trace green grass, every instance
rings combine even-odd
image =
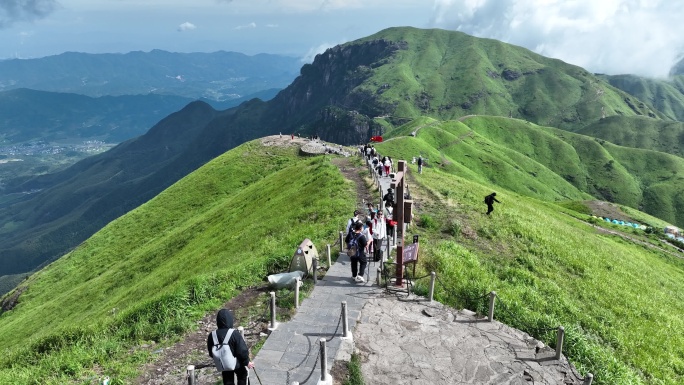
[[[364,385],[365,383],[362,376],[361,367],[360,357],[356,354],[352,354],[351,358],[347,366],[349,372],[348,377],[343,383],[343,385]]]
[[[684,191],[684,160],[677,156],[649,150],[619,146],[589,137],[510,118],[479,116],[459,121],[439,121],[420,119],[397,129],[400,133],[414,132],[420,126],[416,137],[399,136],[380,145],[385,152],[396,154],[395,158],[411,159],[420,155],[428,159],[426,170],[437,169],[484,184],[490,184],[546,201],[583,201],[597,198],[641,210],[670,223],[684,225],[684,204],[680,197]]]
[[[684,324],[676,315],[681,313],[683,262],[669,254],[657,252],[612,235],[600,236],[590,227],[572,217],[588,220],[589,208],[583,202],[589,194],[601,196],[623,204],[623,212],[644,223],[661,228],[668,222],[682,223],[676,213],[681,212],[682,158],[648,150],[617,146],[608,142],[511,119],[488,117],[473,117],[460,122],[445,122],[427,125],[423,119],[399,129],[412,132],[420,125],[417,137],[399,137],[378,146],[381,153],[389,153],[396,159],[408,159],[421,153],[430,159],[423,175],[417,175],[415,166],[410,166],[414,177],[435,203],[422,206],[427,212],[417,213],[417,230],[426,242],[423,263],[426,270],[436,270],[445,284],[438,297],[447,303],[486,312],[486,301],[474,299],[492,290],[497,291],[501,299],[499,319],[528,332],[554,346],[554,332],[541,333],[541,329],[563,325],[568,331],[567,354],[582,371],[595,373],[598,383],[609,384],[651,383],[658,384],[676,384],[684,380],[684,351],[670,337],[684,330]],[[661,247],[657,236],[600,223],[610,229]],[[494,189],[502,202],[496,206],[493,218],[486,218],[482,197]],[[557,201],[560,207],[533,199]],[[640,206],[658,219],[637,211]],[[568,216],[568,208],[576,213]]]
[[[416,118],[424,116],[447,120],[471,114],[509,116],[526,119],[541,125],[553,126],[574,131],[601,118],[603,109],[608,116],[618,115],[631,116],[665,116],[625,92],[613,87],[606,81],[579,67],[541,56],[524,48],[507,44],[495,40],[477,38],[458,32],[435,29],[390,28],[343,46],[348,47],[379,40],[395,42],[404,46],[390,57],[376,62],[372,67],[371,76],[353,91],[360,95],[379,95],[376,105],[391,105],[388,119],[396,126],[403,124],[402,118]],[[634,100],[631,107],[626,101],[629,97]],[[368,98],[359,99],[366,105]]]
[[[684,349],[682,345],[684,322],[679,316],[684,310],[684,264],[682,260],[612,235],[601,235],[593,228],[566,214],[564,208],[504,189],[475,182],[434,167],[419,175],[412,169],[413,193],[421,203],[420,218],[429,218],[435,225],[412,227],[411,232],[421,235],[421,272],[436,271],[442,283],[437,285],[436,298],[444,303],[485,313],[487,304],[480,296],[493,290],[499,295],[495,318],[529,333],[555,347],[555,332],[542,329],[564,326],[567,332],[564,352],[582,373],[593,372],[596,384],[678,384],[684,381]],[[495,188],[500,201],[491,217],[484,215],[486,208],[481,199]],[[398,140],[381,145],[380,152],[395,155],[389,148],[411,151],[415,143]],[[455,228],[461,233],[454,237]]]
[[[485,312],[487,303],[478,297],[494,289],[499,295],[496,318],[530,333],[553,347],[555,334],[544,329],[563,325],[567,332],[565,351],[582,373],[593,372],[596,384],[678,384],[684,380],[684,321],[677,316],[684,311],[684,264],[681,260],[613,235],[603,235],[579,219],[586,217],[584,202],[590,195],[577,187],[583,184],[567,175],[601,177],[592,167],[614,159],[612,173],[604,168],[606,176],[618,179],[634,170],[653,171],[633,183],[667,185],[655,164],[676,167],[679,163],[666,156],[646,160],[637,152],[570,133],[531,125],[514,119],[476,117],[462,122],[416,121],[402,129],[412,132],[420,126],[417,137],[400,137],[375,146],[396,160],[422,154],[428,161],[423,174],[418,176],[415,165],[409,165],[411,191],[420,208],[410,232],[421,235],[421,273],[434,270],[441,279],[435,297],[446,304]],[[0,359],[0,383],[82,383],[101,373],[125,383],[134,377],[141,366],[154,358],[149,350],[138,348],[150,340],[166,347],[195,326],[195,321],[249,286],[260,284],[269,273],[283,271],[300,240],[310,237],[322,251],[324,243],[332,243],[355,205],[353,189],[326,157],[301,159],[294,148],[264,148],[257,142],[249,142],[219,157],[142,206],[113,222],[72,252],[21,283],[26,289],[15,309],[0,315],[0,341],[4,353]],[[482,198],[494,189],[500,201],[491,217],[486,216]],[[291,306],[291,293],[284,293],[280,305]],[[575,164],[551,164],[559,159]],[[424,281],[417,290],[425,294]]]
[[[188,330],[205,312],[214,310],[244,287],[261,283],[269,273],[283,271],[297,246],[305,237],[314,240],[320,248],[336,239],[338,228],[355,204],[348,198],[353,190],[327,158],[302,159],[297,156],[296,149],[264,148],[256,142],[249,142],[217,158],[147,203],[110,224],[76,249],[23,283],[27,288],[16,308],[0,315],[0,341],[4,353],[0,363],[0,383],[24,384],[36,381],[47,384],[57,384],[92,375],[95,368],[111,377],[127,381],[150,356],[141,349],[130,355],[129,349],[150,340],[167,343]]]

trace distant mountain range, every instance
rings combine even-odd
[[[610,119],[639,119],[663,128],[660,122],[673,121],[668,115],[579,67],[538,55],[526,49],[493,40],[477,38],[458,32],[409,28],[391,28],[369,37],[332,48],[317,56],[313,63],[304,65],[295,81],[270,101],[252,100],[232,109],[217,111],[204,102],[195,102],[162,120],[143,136],[128,141],[105,153],[87,159],[59,173],[23,180],[7,187],[7,192],[26,193],[21,202],[0,209],[0,275],[26,272],[60,256],[116,217],[141,204],[201,165],[229,149],[254,138],[279,133],[319,134],[325,140],[347,144],[365,143],[373,134],[391,135],[403,124],[419,117],[429,117],[445,121],[469,115],[491,115],[509,117],[586,134],[591,127],[599,127]],[[644,186],[638,186],[640,178],[628,178],[625,172],[647,172],[654,164],[641,165],[620,149],[620,164],[615,161],[618,157],[593,145],[582,149],[599,155],[583,154],[594,169],[608,174],[613,166],[619,170],[629,188],[628,192],[616,191],[603,176],[600,181],[587,180],[592,175],[578,169],[563,176],[578,191],[574,196],[588,193],[639,207]],[[676,175],[667,180],[666,199],[675,199],[681,188],[677,175],[679,162],[667,169]],[[625,143],[663,152],[668,146],[655,147],[650,141],[640,140]],[[641,177],[653,185],[659,178]],[[542,159],[552,163],[556,158],[550,156]],[[677,223],[684,223],[682,216],[676,216]],[[506,122],[496,122],[505,131]],[[572,136],[576,142],[589,143]]]
[[[175,53],[158,50],[148,52],[132,52],[125,54],[91,54],[71,52],[37,59],[13,59],[0,61],[0,91],[23,88],[46,91],[73,93],[95,97],[106,96],[152,94],[183,96],[194,100],[203,98],[215,101],[223,101],[240,98],[268,89],[281,89],[287,86],[298,73],[302,62],[297,58],[278,55],[262,54],[251,56],[233,52],[195,53]]]
[[[0,92],[0,134],[5,144],[11,144],[37,140],[49,142],[91,140],[100,140],[110,143],[118,143],[142,135],[163,118],[179,110],[196,99],[175,95],[152,94],[91,97],[72,93],[37,91],[23,88]],[[227,109],[253,98],[258,97],[267,101],[277,94],[278,89],[269,89],[247,96],[221,102],[203,99],[217,109]]]

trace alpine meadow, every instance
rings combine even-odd
[[[13,251],[12,267],[25,278],[3,297],[0,318],[0,384],[89,384],[106,374],[113,384],[133,383],[146,365],[155,362],[154,348],[172,346],[188,333],[202,331],[196,322],[249,288],[264,286],[267,275],[286,270],[295,247],[309,237],[321,251],[335,240],[356,207],[358,186],[344,176],[345,163],[361,165],[361,159],[332,154],[306,156],[290,135],[317,136],[354,154],[374,135],[384,139],[375,145],[381,154],[409,161],[408,181],[416,215],[407,234],[420,235],[419,277],[433,271],[441,278],[434,297],[445,305],[487,313],[482,294],[497,291],[497,319],[554,347],[557,340],[552,329],[562,325],[566,331],[564,353],[581,374],[593,373],[595,384],[645,384],[674,385],[684,383],[684,253],[663,235],[664,226],[684,226],[684,137],[678,96],[658,105],[617,87],[614,79],[495,40],[476,38],[457,31],[390,28],[365,38],[333,47],[302,68],[299,77],[270,101],[254,99],[222,112],[197,101],[151,128],[148,133],[62,172],[67,182],[48,175],[15,185],[41,187],[40,193],[21,201],[21,212],[0,208],[0,235],[14,243],[0,245],[0,249]],[[109,215],[71,238],[63,237],[96,212]],[[482,197],[495,191],[500,202],[489,216]],[[73,185],[81,198],[73,210],[57,215],[64,202],[73,203]],[[50,212],[54,223],[33,233],[31,227]],[[605,221],[609,217],[644,226],[628,227]],[[420,175],[412,160],[420,155],[426,162]],[[415,290],[427,294],[428,280],[418,280]],[[96,199],[111,191],[117,192],[112,202]],[[133,167],[133,156],[145,160],[145,167]],[[262,138],[271,135],[282,143],[276,147]],[[364,171],[361,183],[372,184]]]

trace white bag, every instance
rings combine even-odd
[[[229,340],[233,333],[234,329],[230,328],[228,331],[223,342],[219,343],[216,330],[212,332],[213,345],[212,350],[212,356],[216,367],[219,372],[236,370],[237,360],[233,354],[228,343]]]

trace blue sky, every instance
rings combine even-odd
[[[665,76],[684,51],[684,1],[672,0],[316,0],[0,0],[0,58],[29,58],[47,56],[69,51],[96,53],[159,49],[177,52],[210,52],[220,50],[242,52],[247,54],[272,53],[295,56],[307,61],[326,48],[375,33],[387,27],[404,26],[458,30],[480,37],[489,37],[526,47],[536,52],[587,68],[592,71],[612,74],[629,73],[651,76]]]

